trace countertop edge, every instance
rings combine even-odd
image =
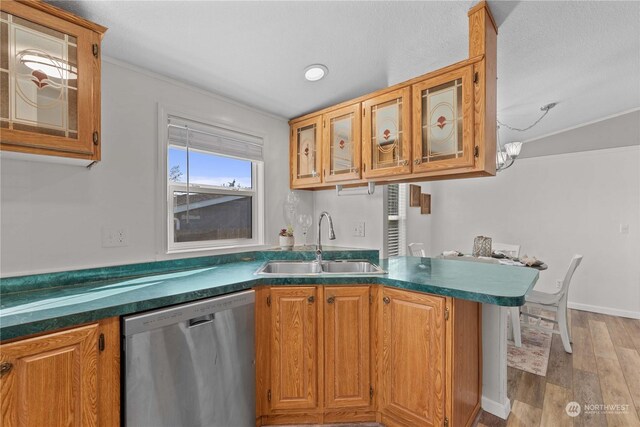
[[[146,261],[129,264],[123,264],[58,271],[4,277],[0,277],[0,297],[18,293],[83,285],[90,282],[96,283],[107,280],[120,279],[125,280],[153,275],[177,272],[247,261],[288,260],[310,260],[315,259],[315,250],[311,250],[306,246],[300,246],[292,250],[285,250],[269,249],[203,256],[153,261]],[[328,260],[339,258],[344,259],[362,258],[377,264],[379,260],[379,250],[362,248],[324,247],[324,258]]]
[[[311,285],[368,284],[389,286],[406,290],[463,299],[481,303],[510,307],[523,305],[525,301],[524,295],[520,296],[507,296],[493,295],[426,284],[374,276],[345,276],[341,277],[322,278],[322,283],[318,283],[318,277],[288,277],[270,278],[256,277],[250,280],[167,296],[83,312],[4,327],[0,327],[0,341],[12,340],[32,335],[98,321],[110,317],[121,316],[174,305],[244,290],[263,285],[282,286]],[[529,290],[534,286],[538,277],[529,285]]]

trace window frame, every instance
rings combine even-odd
[[[160,224],[161,232],[164,237],[163,250],[166,254],[202,251],[245,249],[264,245],[265,217],[264,188],[264,161],[259,161],[221,154],[213,150],[207,150],[200,146],[192,150],[221,157],[234,158],[251,162],[251,189],[240,189],[218,186],[189,183],[190,193],[225,194],[252,196],[252,237],[248,239],[229,239],[183,242],[174,242],[174,226],[173,195],[174,191],[187,192],[187,183],[169,182],[168,152],[171,146],[182,148],[169,142],[167,126],[169,118],[173,116],[196,122],[205,123],[226,130],[250,135],[265,140],[265,136],[255,131],[238,128],[211,118],[203,118],[192,113],[158,104],[159,166],[159,193],[162,206],[160,210],[162,214]]]
[[[388,258],[392,256],[402,256],[406,255],[407,210],[407,206],[408,184],[401,184],[389,184],[385,186],[383,194],[384,210],[384,224],[383,228],[384,232],[384,257]],[[397,250],[398,254],[390,254],[389,239],[390,221],[397,222],[398,235],[397,238],[398,245]],[[389,214],[389,185],[398,185],[397,206],[397,214],[393,215]]]

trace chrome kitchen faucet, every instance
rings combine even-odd
[[[316,260],[320,265],[322,262],[322,255],[321,232],[321,228],[323,216],[327,218],[329,224],[329,228],[330,233],[329,238],[331,240],[335,240],[335,234],[332,219],[329,213],[324,210],[320,215],[318,222],[317,240],[316,249]]]

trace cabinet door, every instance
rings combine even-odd
[[[0,392],[2,396],[2,426],[31,426],[35,427],[48,426],[95,426],[98,422],[97,362],[98,358],[98,323],[2,345],[0,349],[0,361],[6,371],[0,375]]]
[[[370,178],[393,175],[406,174],[411,172],[411,143],[411,90],[409,86],[364,101],[362,105],[363,113],[363,149],[362,174],[364,178]]]
[[[323,115],[323,128],[324,132],[323,143],[323,178],[325,182],[338,182],[348,180],[356,180],[360,178],[361,148],[360,132],[361,128],[361,121],[360,104],[355,104]]]
[[[316,287],[280,287],[271,289],[272,312],[271,317],[271,350],[272,354],[271,375],[271,409],[316,409],[318,404],[317,316]]]
[[[383,299],[383,355],[382,368],[383,394],[382,413],[415,425],[426,426],[442,426],[444,415],[444,363],[445,359],[444,298],[411,292],[384,288]]]
[[[321,183],[321,162],[322,116],[317,116],[291,125],[290,164],[290,168],[292,175],[292,187],[297,187]]]
[[[100,118],[99,77],[100,65],[98,48],[101,36],[87,28],[52,16],[47,13],[23,4],[7,1],[2,4],[3,13],[0,22],[2,29],[0,64],[1,99],[0,120],[2,149],[40,154],[51,154],[57,152],[73,153],[72,157],[99,159],[98,139],[94,139],[94,133],[99,131]],[[16,147],[28,147],[23,150]]]
[[[413,85],[413,104],[414,108],[413,167],[414,172],[435,171],[454,168],[470,167],[474,166],[473,117],[474,111],[472,66],[467,66]]]
[[[325,407],[330,408],[341,408],[368,407],[371,401],[370,392],[371,385],[370,366],[370,335],[369,327],[370,315],[369,286],[364,286],[347,287],[328,287],[324,289],[325,298],[324,309],[324,329],[325,361],[324,365],[325,389]]]

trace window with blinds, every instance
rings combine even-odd
[[[405,255],[406,239],[406,204],[407,184],[389,184],[387,187],[386,197],[387,223],[386,248],[387,257]]]
[[[261,173],[262,157],[262,138],[182,117],[167,115],[165,136],[167,203],[167,232],[168,251],[200,250],[221,247],[251,246],[262,243],[262,217],[263,213]]]

